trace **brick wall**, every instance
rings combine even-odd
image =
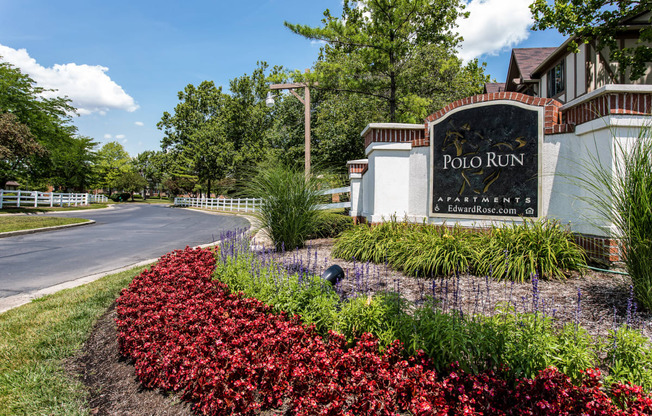
[[[650,115],[652,108],[652,94],[648,93],[622,92],[611,92],[596,97],[564,111],[562,117],[565,123],[572,125],[577,125],[609,115]]]
[[[423,139],[424,134],[422,130],[411,129],[381,128],[370,128],[364,136],[365,144],[365,148],[369,146],[371,143],[378,142],[407,143],[409,143]]]
[[[353,173],[361,174],[365,174],[368,169],[368,163],[350,163],[348,166],[349,170],[349,174],[355,174]]]
[[[586,251],[587,255],[590,259],[596,260],[602,263],[611,264],[615,262],[623,261],[618,243],[616,239],[604,237],[585,235],[575,235],[575,242]]]
[[[559,101],[548,98],[540,98],[514,92],[500,92],[498,93],[493,93],[477,95],[455,101],[426,118],[424,128],[424,139],[420,141],[413,141],[413,147],[429,146],[429,133],[428,124],[444,116],[449,112],[457,108],[468,105],[473,104],[495,101],[513,101],[529,105],[544,107],[544,135],[571,132],[575,129],[573,126],[562,123],[562,115],[560,109],[562,105]]]

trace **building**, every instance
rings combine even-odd
[[[613,224],[604,218],[596,217],[587,201],[587,190],[577,183],[582,178],[581,165],[592,158],[599,158],[608,169],[616,169],[619,157],[618,149],[628,147],[641,131],[652,124],[652,63],[642,78],[634,82],[614,75],[615,66],[592,44],[581,45],[578,53],[568,52],[568,41],[556,48],[525,48],[512,50],[507,78],[504,84],[486,84],[485,93],[453,102],[428,117],[423,124],[374,123],[368,125],[362,133],[367,159],[348,161],[352,203],[351,214],[355,220],[376,223],[393,217],[436,224],[456,224],[477,228],[544,217],[557,219],[575,232],[580,242],[594,258],[610,262],[620,260]],[[642,24],[649,24],[649,12],[628,20],[620,42],[625,45],[635,42],[630,36]]]

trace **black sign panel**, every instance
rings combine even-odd
[[[460,216],[517,217],[538,217],[539,161],[539,111],[508,104],[494,104],[463,109],[445,117],[434,125],[431,134],[432,158],[432,202],[431,209],[433,215],[446,214]]]

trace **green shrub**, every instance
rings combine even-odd
[[[343,232],[353,227],[353,219],[349,216],[338,213],[324,211],[320,211],[317,220],[316,229],[307,238],[331,238],[339,236]]]
[[[582,378],[581,370],[597,366],[597,357],[592,339],[583,328],[572,325],[566,325],[560,330],[556,330],[551,319],[535,314],[521,314],[504,317],[500,329],[506,336],[503,349],[500,353],[500,361],[506,365],[514,376],[532,378],[536,376],[539,371],[550,366],[554,366],[567,375],[573,380],[578,381]]]
[[[410,275],[419,276],[451,275],[458,271],[466,272],[474,265],[478,236],[468,232],[457,226],[452,228],[432,226],[423,226],[410,229],[405,236],[394,243],[389,251],[388,258],[390,264]]]
[[[435,303],[429,302],[422,307],[416,309],[413,316],[414,322],[414,329],[408,340],[403,340],[408,351],[412,352],[422,350],[432,359],[437,371],[445,371],[451,363],[458,362],[464,371],[479,370],[473,368],[471,356],[473,354],[470,348],[469,336],[470,334],[468,322],[456,311],[449,313],[444,312]]]
[[[236,258],[230,258],[216,270],[215,277],[228,285],[231,290],[236,292],[241,291],[250,297],[254,297],[267,304],[273,305],[276,312],[285,311],[291,315],[296,314],[301,315],[304,323],[309,325],[314,324],[319,333],[324,334],[334,327],[337,306],[339,298],[330,285],[317,276],[292,274],[288,276],[280,275],[278,269],[270,265],[265,266],[251,253],[242,253]],[[256,276],[252,276],[252,268],[257,270]]]
[[[387,261],[393,246],[413,225],[406,222],[397,222],[394,218],[390,221],[381,223],[377,225],[371,226],[364,224],[356,226],[344,232],[335,242],[331,253],[335,257],[346,259],[354,259],[360,261],[371,261],[375,263],[382,263]]]
[[[115,202],[124,202],[129,200],[132,194],[125,192],[121,193],[113,193],[109,198]]]
[[[483,275],[489,275],[498,280],[506,279],[521,282],[529,280],[531,276],[536,274],[541,279],[565,279],[570,271],[582,269],[585,265],[585,256],[583,251],[574,241],[571,233],[566,230],[555,221],[544,219],[533,221],[525,219],[522,224],[500,227],[494,226],[491,232],[479,247],[477,273]]]
[[[611,330],[606,342],[607,354],[606,362],[609,368],[609,374],[605,378],[605,385],[609,386],[611,383],[628,381],[634,384],[642,386],[645,391],[652,391],[652,352],[650,340],[639,332],[624,325],[615,331]]]
[[[250,196],[262,198],[262,202],[259,210],[256,215],[262,226],[267,232],[278,250],[284,247],[288,250],[303,246],[309,234],[315,230],[319,218],[317,206],[320,198],[317,179],[313,176],[306,178],[303,171],[276,166],[263,169],[248,182],[247,189]]]
[[[368,295],[361,295],[344,302],[336,319],[335,330],[343,334],[349,343],[353,344],[356,339],[366,332],[373,334],[379,339],[379,345],[384,348],[397,339],[401,339],[402,325],[406,322],[411,322],[409,315],[405,314],[406,305],[404,300],[396,293],[379,293],[374,296]]]
[[[564,279],[571,270],[580,270],[585,264],[584,252],[573,240],[572,235],[556,222],[545,219],[502,227],[494,226],[490,233],[466,230],[459,226],[449,227],[437,225],[413,224],[393,220],[372,226],[360,225],[342,233],[333,246],[332,255],[339,258],[380,263],[387,261],[395,268],[403,270],[408,274],[424,276],[449,275],[457,271],[473,271],[481,275],[490,275],[497,279],[525,281],[535,274],[544,279]]]

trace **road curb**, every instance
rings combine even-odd
[[[94,224],[96,222],[93,220],[87,220],[86,222],[47,227],[38,228],[26,230],[13,231],[9,232],[4,232],[0,233],[0,238],[3,238],[37,233],[50,231],[69,228],[88,225]]]

